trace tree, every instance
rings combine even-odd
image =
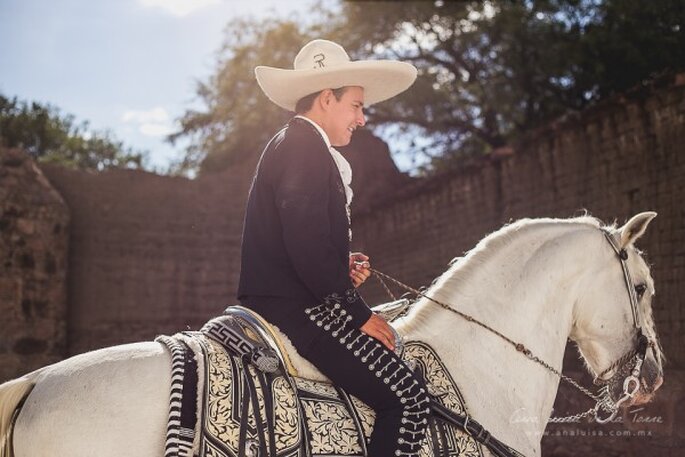
[[[268,64],[289,69],[296,51],[311,37],[324,37],[342,43],[353,58],[389,58],[412,62],[419,70],[419,77],[413,87],[390,102],[368,109],[369,126],[411,154],[428,156],[431,160],[424,172],[432,172],[451,167],[465,157],[480,155],[514,142],[521,134],[569,111],[579,110],[614,92],[624,90],[660,71],[684,69],[683,4],[678,0],[654,0],[647,9],[639,0],[529,0],[518,2],[491,1],[379,2],[345,2],[328,10],[321,7],[313,20],[242,21],[231,26],[215,75],[197,91],[208,110],[187,113],[182,120],[183,129],[173,137],[192,136],[190,161],[202,162],[201,171],[220,169],[259,153],[273,131],[286,120],[288,115],[269,103],[257,87],[252,71],[257,64]]]
[[[464,157],[484,153],[510,143],[525,132],[567,112],[580,110],[602,98],[627,89],[661,72],[683,70],[685,66],[685,4],[679,0],[656,0],[648,5],[637,0],[528,0],[524,1],[418,2],[403,3],[403,8],[389,8],[388,2],[345,2],[338,36],[350,38],[349,27],[353,23],[359,57],[382,56],[412,62],[419,68],[420,76],[414,87],[390,104],[380,105],[370,112],[370,123],[377,125],[402,125],[410,137],[431,139],[413,150],[432,156],[429,169],[450,167]],[[405,145],[415,146],[416,140],[404,140]]]
[[[659,73],[673,73],[685,70],[685,3],[681,0],[653,0],[648,3],[638,0],[605,0],[594,7],[593,20],[587,24],[581,39],[581,48],[576,75],[576,84],[586,92],[585,96],[600,99],[626,90]]]
[[[178,171],[199,166],[200,173],[221,171],[227,167],[255,157],[277,129],[287,121],[289,115],[269,101],[261,92],[254,77],[254,67],[267,63],[272,66],[291,67],[294,56],[293,52],[309,39],[313,32],[292,20],[272,20],[254,21],[243,19],[232,23],[227,29],[226,40],[219,53],[216,72],[208,81],[198,84],[197,94],[204,107],[205,111],[189,110],[180,118],[181,130],[168,138],[173,143],[181,137],[191,137],[184,161],[178,165]]]
[[[16,98],[10,99],[0,94],[0,146],[22,148],[38,161],[57,163],[75,168],[100,170],[119,167],[140,168],[143,160],[143,154],[124,147],[122,143],[116,140],[108,133],[91,132],[87,122],[76,124],[74,115],[62,115],[56,107],[21,101]]]

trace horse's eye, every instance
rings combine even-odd
[[[639,284],[635,286],[635,290],[637,294],[638,299],[641,299],[647,289],[647,286],[644,284]]]

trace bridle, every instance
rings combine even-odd
[[[507,342],[530,360],[539,364],[595,401],[595,406],[584,412],[570,416],[550,418],[549,422],[556,423],[576,422],[585,417],[594,417],[597,422],[603,424],[613,420],[617,414],[621,405],[635,396],[640,387],[640,378],[642,366],[648,349],[654,347],[655,343],[647,338],[642,332],[638,301],[627,263],[628,253],[624,248],[619,248],[612,234],[607,229],[599,228],[619,258],[629,296],[633,323],[636,333],[636,346],[611,364],[594,378],[594,385],[603,385],[598,394],[594,394],[538,357],[523,344],[517,342],[475,318],[427,295],[423,292],[405,284],[377,270],[370,268],[392,299],[397,300],[383,280],[384,278],[419,297],[423,297],[449,311],[493,333]],[[610,389],[614,379],[628,371],[631,373],[623,378],[623,395],[615,402],[611,397]],[[616,369],[614,376],[605,380],[603,376]],[[599,417],[600,411],[609,414],[604,418]]]
[[[611,413],[609,417],[602,419],[595,415],[597,423],[606,423],[614,418],[622,404],[632,398],[639,391],[641,370],[646,356],[647,350],[655,347],[655,342],[650,340],[642,331],[638,300],[627,263],[628,254],[625,248],[619,248],[613,235],[607,230],[603,228],[601,230],[619,259],[630,301],[631,311],[636,337],[636,346],[625,354],[596,376],[592,382],[596,385],[604,385],[601,396],[605,402],[604,408]],[[612,402],[609,391],[613,378],[622,375],[631,364],[633,368],[628,375],[623,378],[623,394],[616,402]],[[604,375],[616,369],[616,373],[612,378],[604,379]]]

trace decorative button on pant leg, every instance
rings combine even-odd
[[[305,310],[313,323],[328,337],[317,340],[316,347],[303,356],[311,356],[316,360],[310,360],[319,368],[336,384],[347,383],[341,386],[376,410],[377,416],[368,450],[369,457],[417,456],[424,440],[427,423],[429,398],[424,384],[398,356],[375,339],[354,328],[350,328],[351,317],[347,311],[338,304],[334,305],[328,303]],[[326,346],[328,341],[338,346],[338,350]],[[356,367],[362,368],[368,375],[363,375]],[[375,380],[373,382],[363,376],[369,375]],[[343,357],[343,353],[349,354],[348,358]],[[338,355],[332,360],[334,351]],[[381,397],[384,403],[378,403]]]

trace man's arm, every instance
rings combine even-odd
[[[328,206],[331,172],[330,174],[331,160],[325,148],[316,141],[305,141],[296,145],[292,142],[284,141],[276,152],[279,156],[279,170],[275,173],[274,194],[282,225],[284,243],[289,256],[299,277],[316,298],[322,303],[327,299],[336,299],[352,316],[352,325],[359,329],[368,321],[372,313],[353,285],[349,275],[349,264],[347,259],[342,260],[337,252],[332,240]]]

